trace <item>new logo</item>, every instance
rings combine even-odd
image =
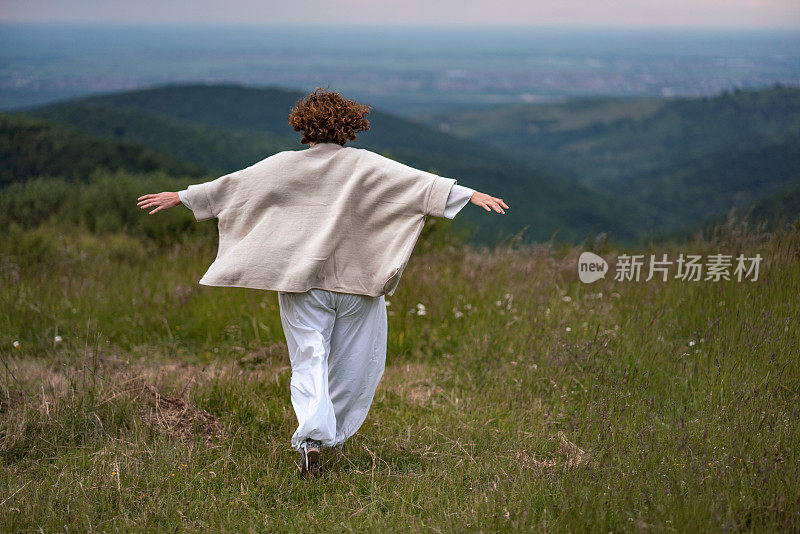
[[[581,254],[578,260],[578,274],[581,281],[588,284],[604,278],[609,268],[608,263],[600,256],[591,252],[586,251]]]

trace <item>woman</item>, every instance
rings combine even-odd
[[[291,400],[299,423],[290,443],[301,454],[300,476],[318,474],[322,447],[339,447],[362,426],[385,366],[387,327],[385,295],[393,295],[427,215],[453,218],[468,202],[501,214],[509,207],[501,199],[457,185],[454,180],[413,168],[367,150],[343,146],[359,132],[369,130],[369,107],[344,98],[340,94],[319,88],[298,102],[289,115],[289,124],[301,134],[305,150],[280,152],[251,166],[206,183],[190,185],[185,191],[142,195],[137,205],[151,214],[184,203],[200,221],[218,217],[219,243],[218,256],[198,283],[211,286],[256,288],[277,291],[281,318],[291,361]]]

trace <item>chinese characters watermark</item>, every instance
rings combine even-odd
[[[636,255],[621,254],[616,259],[614,281],[649,281],[655,278],[664,282],[671,278],[689,282],[730,280],[734,279],[739,282],[746,280],[753,282],[758,281],[759,269],[762,258],[758,253],[752,258],[741,254],[735,257],[730,254],[710,254],[705,256],[681,253],[673,262],[666,253],[661,255],[651,254],[646,264],[644,254]],[[605,276],[610,269],[605,259],[591,252],[583,252],[578,261],[578,274],[582,282],[591,283]]]

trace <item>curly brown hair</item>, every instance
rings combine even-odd
[[[342,97],[339,93],[318,87],[312,93],[297,101],[288,118],[289,125],[296,131],[303,131],[301,143],[336,143],[343,146],[348,140],[356,140],[356,132],[365,131],[370,128],[370,122],[364,117],[371,111],[369,106]]]

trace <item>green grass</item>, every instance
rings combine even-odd
[[[795,226],[773,235],[729,226],[705,238],[639,247],[639,253],[760,253],[764,260],[758,282],[615,282],[612,276],[588,286],[576,279],[575,260],[582,249],[592,249],[612,260],[623,251],[613,244],[593,242],[577,247],[549,244],[478,249],[432,240],[420,243],[390,305],[387,368],[368,419],[339,456],[324,456],[324,477],[300,481],[289,439],[296,423],[289,399],[290,372],[274,293],[195,284],[213,258],[216,243],[199,234],[162,247],[124,234],[94,236],[65,226],[36,233],[37,254],[0,239],[0,509],[2,531],[499,531],[790,531],[800,529],[800,372],[799,359],[800,234]],[[418,302],[426,305],[426,315],[416,314]]]

